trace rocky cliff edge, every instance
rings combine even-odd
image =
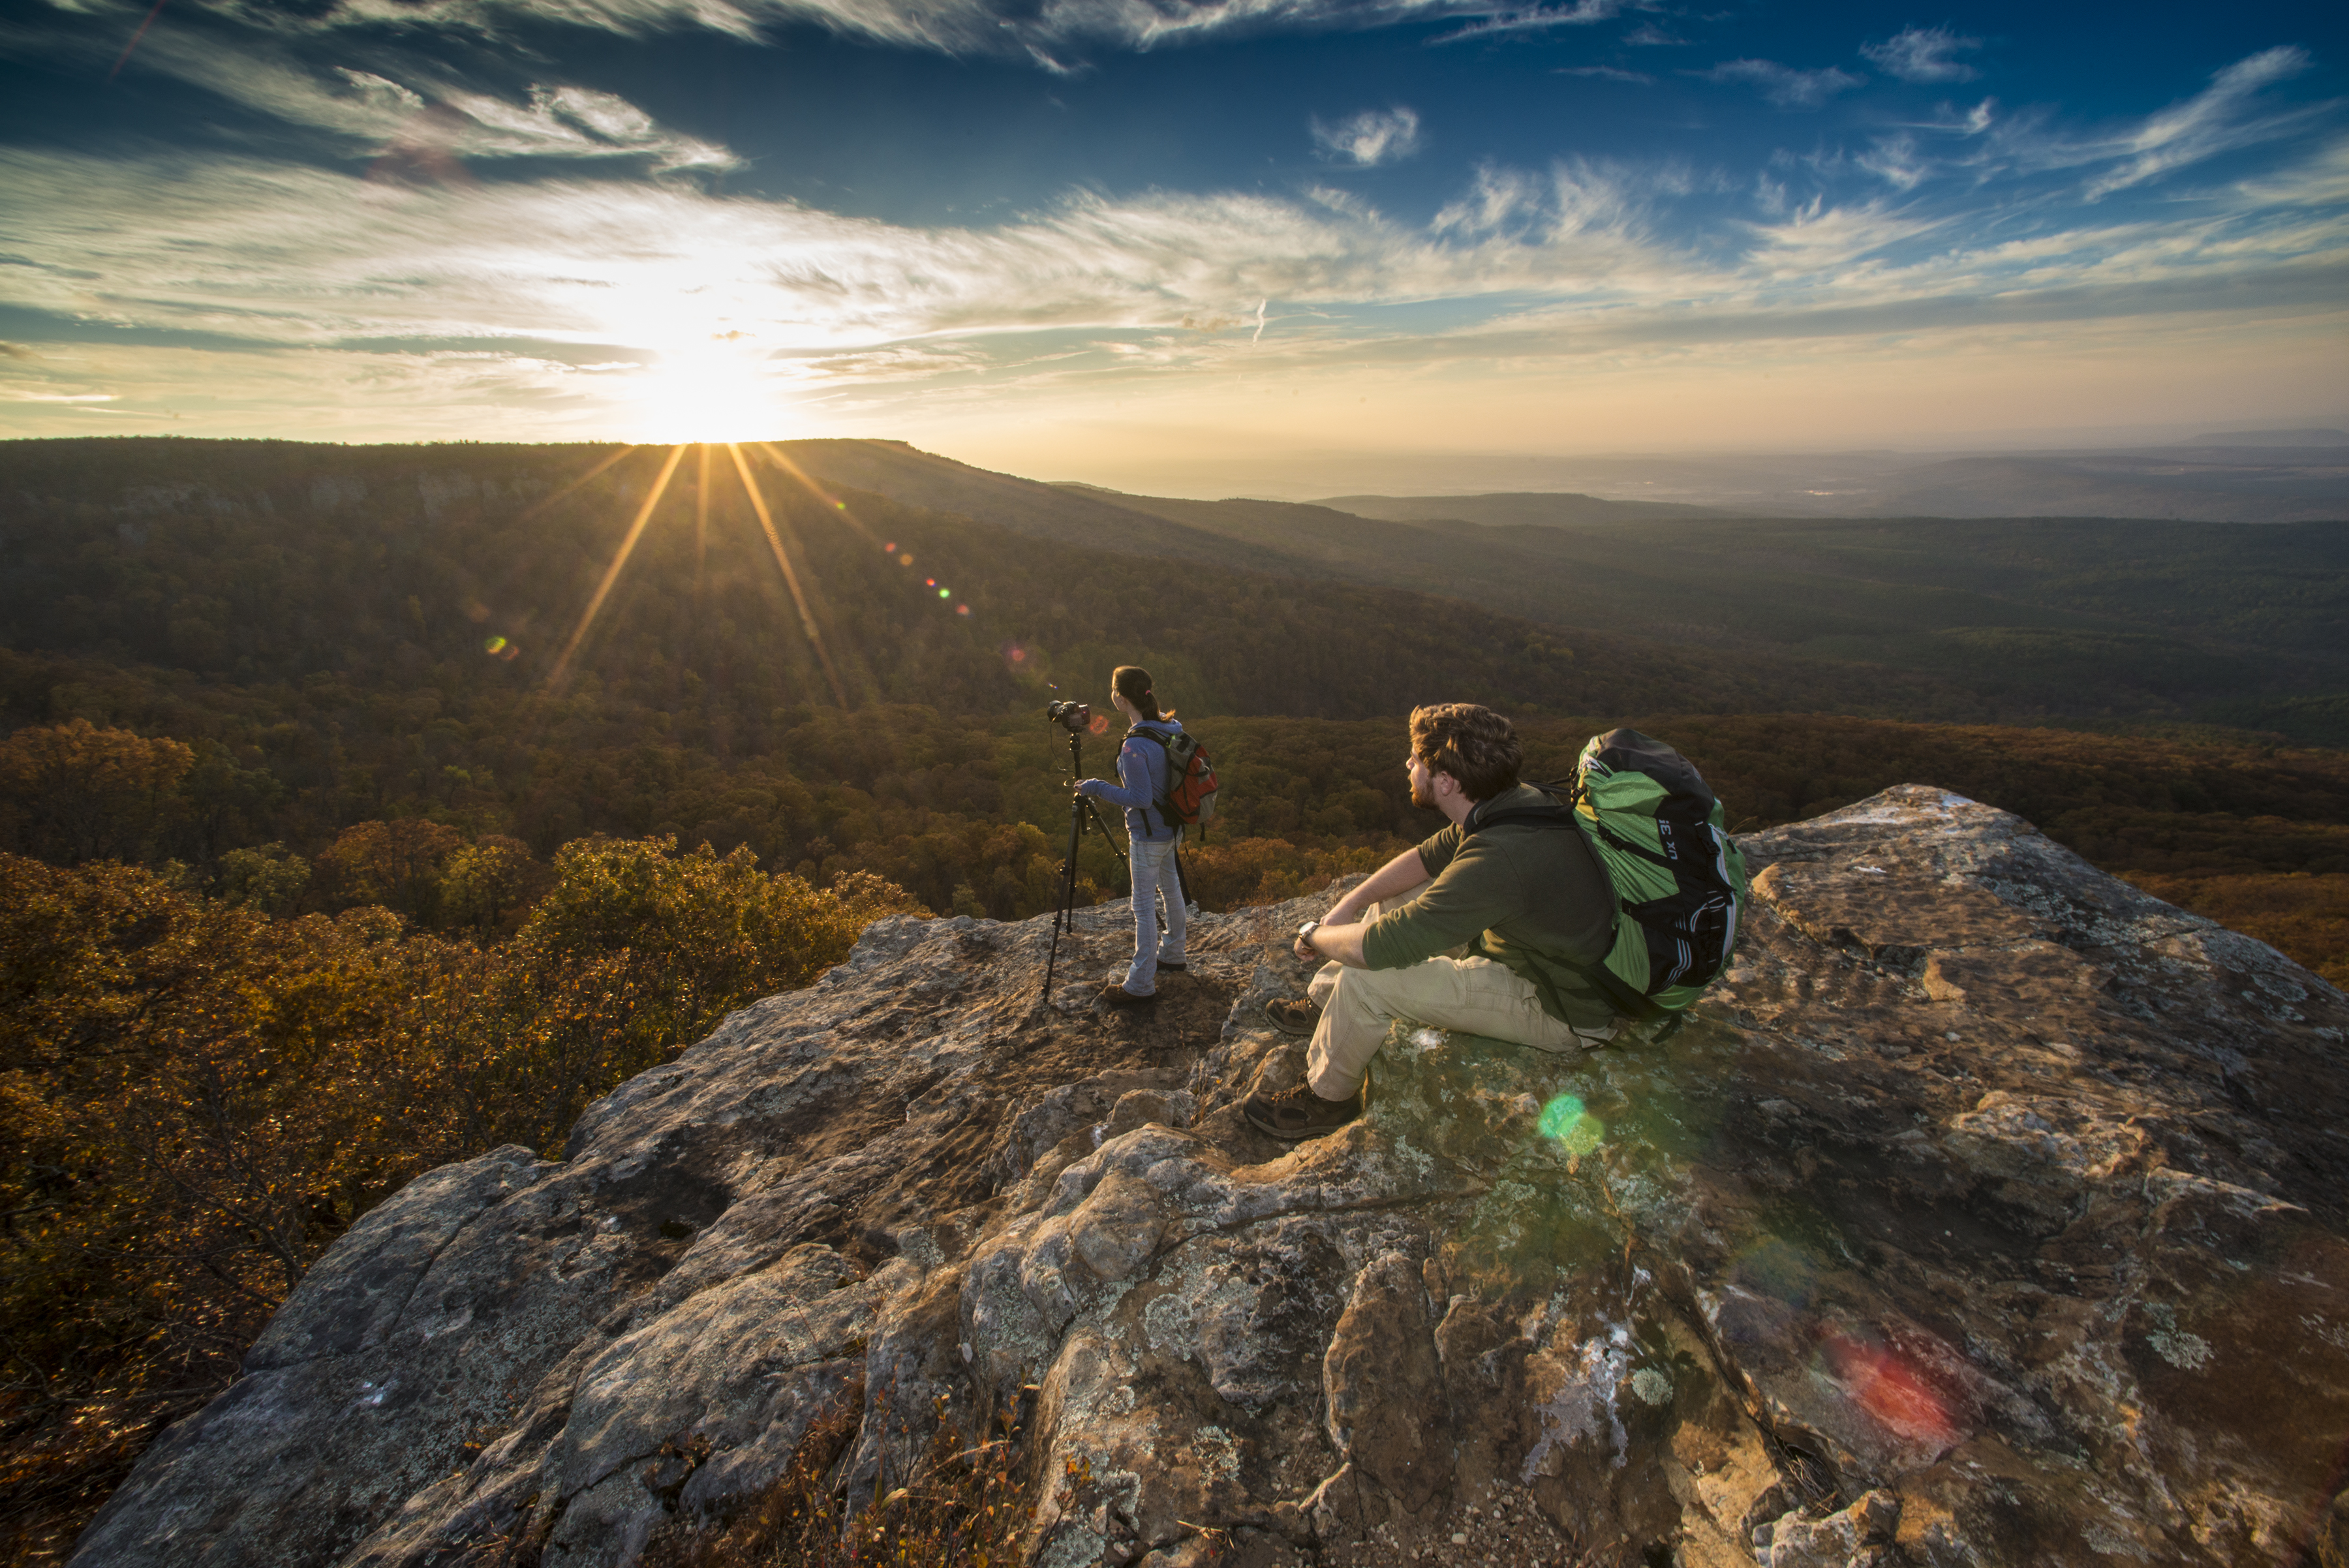
[[[1125,951],[1122,906],[1083,911],[1054,1006],[1037,1001],[1050,922],[886,919],[813,989],[765,1000],[592,1107],[556,1161],[512,1147],[423,1176],[340,1239],[274,1319],[227,1393],[160,1437],[78,1545],[75,1567],[505,1562],[526,1541],[551,1568],[626,1565],[653,1536],[722,1517],[776,1480],[815,1420],[861,1420],[833,1480],[855,1499],[907,1467],[936,1423],[1019,1408],[1040,1475],[1082,1460],[1083,1488],[1048,1488],[1027,1546],[1042,1564],[1454,1561],[1635,1564],[2338,1563],[2349,1541],[2349,1245],[2344,1245],[2344,997],[2269,949],[2134,891],[1992,808],[1912,785],[1746,841],[1757,894],[1736,967],[1682,1028],[1576,1059],[1400,1028],[1377,1063],[1370,1114],[1338,1135],[1291,1148],[1253,1133],[1236,1106],[1256,1081],[1294,1082],[1302,1048],[1262,1023],[1260,1002],[1303,988],[1283,935],[1327,898],[1204,918],[1153,1016],[1094,1013],[1082,1000]]]

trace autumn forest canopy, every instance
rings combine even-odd
[[[1224,784],[1216,827],[1188,856],[1194,894],[1210,908],[1283,898],[1389,857],[1433,823],[1407,803],[1402,718],[1417,701],[1475,699],[1518,716],[1536,777],[1559,777],[1594,729],[1636,722],[1691,754],[1744,830],[1819,813],[1904,781],[1939,784],[2020,813],[2093,861],[2349,979],[2349,525],[1720,519],[1586,508],[1579,522],[1381,522],[1302,505],[1158,501],[988,475],[883,441],[637,450],[564,446],[346,447],[138,440],[0,444],[0,1466],[13,1560],[49,1561],[158,1425],[212,1392],[307,1262],[373,1203],[426,1167],[511,1141],[554,1153],[581,1106],[760,995],[810,981],[877,915],[913,909],[1013,919],[1050,908],[1067,825],[1067,739],[1040,711],[1056,695],[1106,707],[1110,668],[1135,661],[1214,750]],[[1109,846],[1091,839],[1080,861],[1082,898],[1123,891]],[[1115,732],[1086,740],[1087,772],[1110,768]]]

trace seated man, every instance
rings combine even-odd
[[[1451,825],[1388,864],[1299,930],[1295,948],[1300,960],[1328,959],[1311,987],[1312,1002],[1271,1002],[1267,1015],[1288,1033],[1312,1033],[1306,1080],[1283,1093],[1255,1093],[1243,1108],[1252,1126],[1291,1141],[1328,1133],[1360,1115],[1369,1063],[1397,1018],[1559,1052],[1595,1048],[1613,1036],[1617,1013],[1604,993],[1580,971],[1603,961],[1613,932],[1616,897],[1607,874],[1578,829],[1510,822],[1479,830],[1480,820],[1499,812],[1556,806],[1548,795],[1518,783],[1521,748],[1507,720],[1481,705],[1453,703],[1416,709],[1410,719],[1412,801],[1447,815]]]

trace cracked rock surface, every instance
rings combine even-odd
[[[1050,922],[886,919],[813,989],[765,1000],[589,1109],[559,1161],[509,1147],[423,1176],[340,1238],[282,1310],[226,1394],[159,1438],[78,1545],[75,1563],[451,1565],[534,1539],[548,1568],[623,1568],[652,1535],[721,1517],[781,1475],[811,1426],[852,1406],[864,1417],[833,1474],[854,1501],[904,1469],[942,1417],[970,1431],[986,1410],[1022,1400],[1038,1473],[1091,1478],[1044,1494],[1027,1551],[1040,1564],[1529,1563],[1822,1565],[2349,1563],[2349,1001],[2276,952],[2101,875],[2008,814],[1908,785],[1835,814],[1743,839],[1757,892],[1734,969],[1683,1025],[1572,1059],[1401,1025],[1376,1063],[1368,1114],[1327,1138],[1288,1147],[1247,1127],[1238,1100],[1300,1075],[1303,1045],[1262,1022],[1261,1002],[1304,990],[1285,935],[1328,896],[1197,920],[1190,974],[1164,976],[1154,1010],[1104,1014],[1085,1001],[1124,952],[1122,905],[1081,912],[1060,995],[1038,999]]]

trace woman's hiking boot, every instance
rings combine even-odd
[[[1310,1035],[1315,1033],[1321,1017],[1321,1007],[1309,1000],[1274,999],[1264,1003],[1264,1014],[1276,1028],[1286,1033],[1296,1035]]]
[[[1154,1003],[1157,999],[1156,993],[1138,994],[1126,990],[1122,983],[1112,981],[1105,985],[1095,1000],[1102,1005],[1112,1008],[1123,1008],[1139,1007]]]
[[[1242,1104],[1243,1117],[1260,1131],[1283,1141],[1298,1141],[1333,1132],[1360,1116],[1364,1106],[1366,1086],[1344,1101],[1330,1101],[1315,1093],[1309,1083],[1300,1082],[1291,1088],[1278,1092],[1257,1091]]]

